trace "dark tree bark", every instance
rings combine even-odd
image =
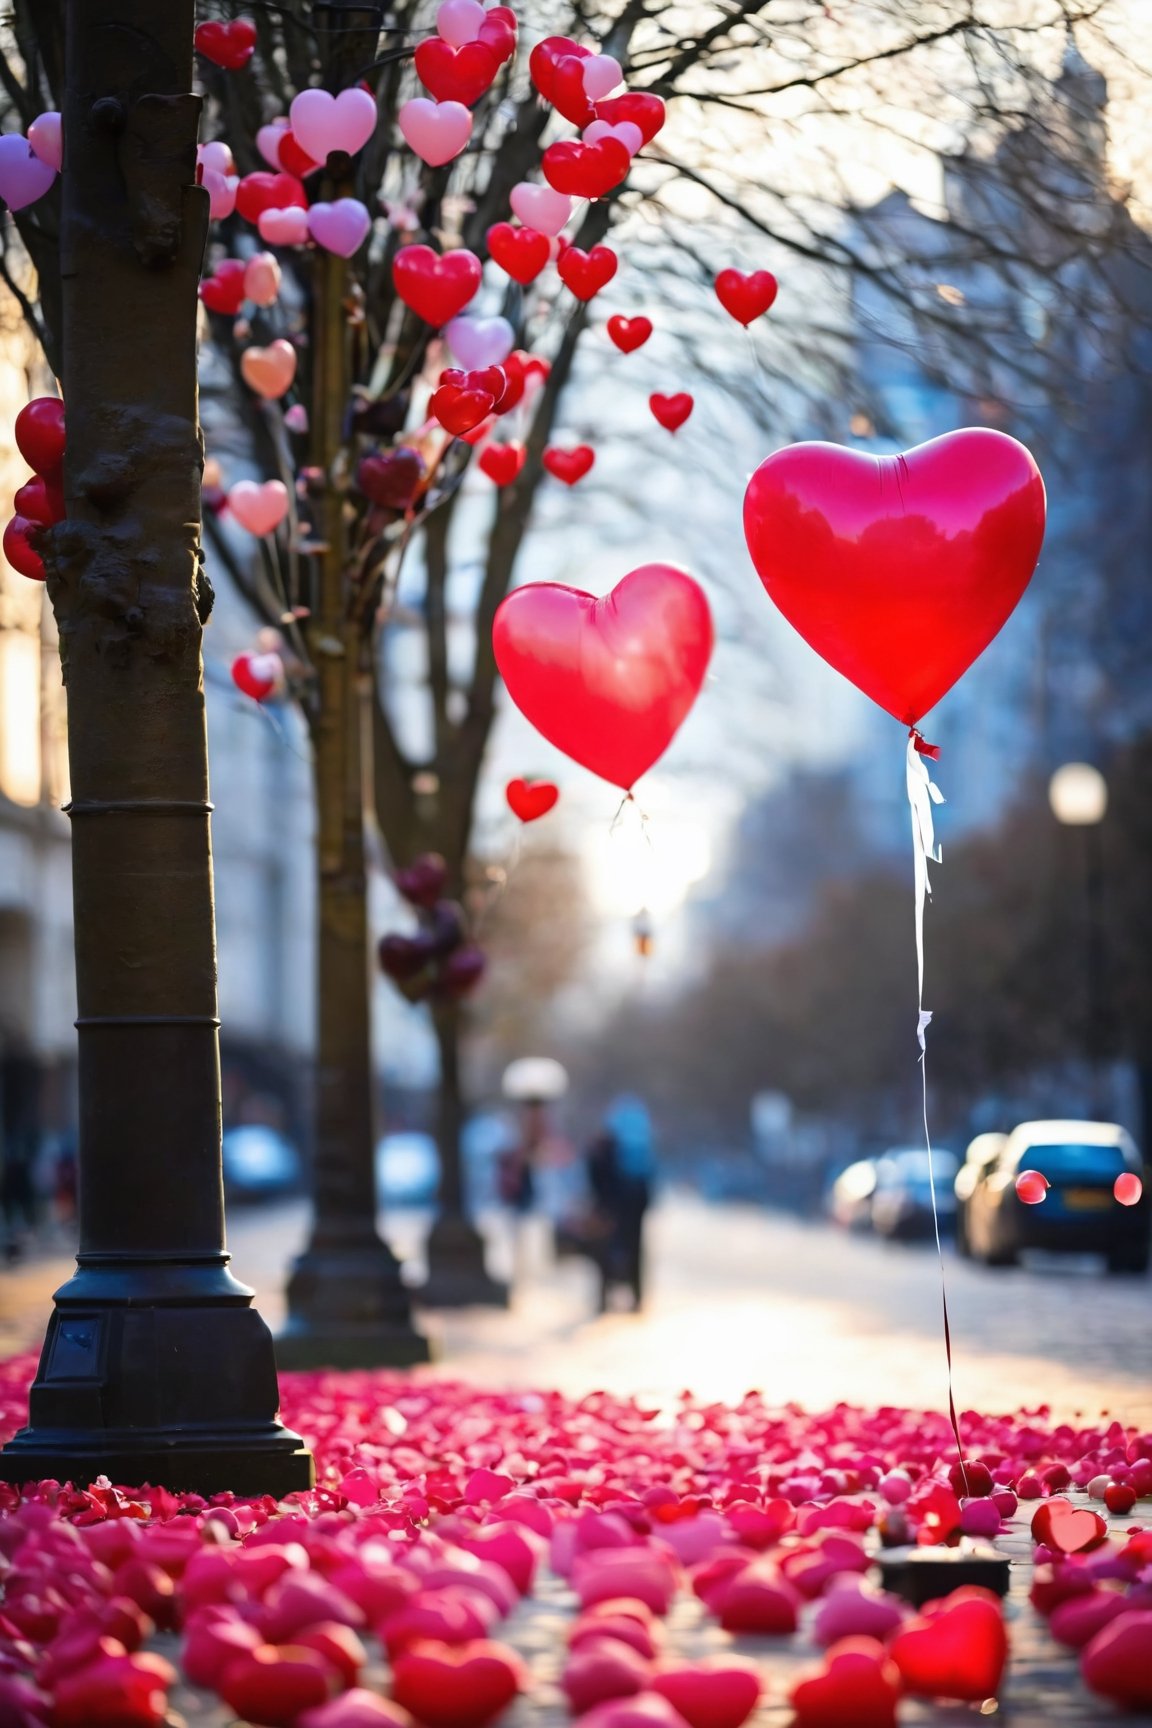
[[[199,99],[191,93],[193,0],[68,0],[64,116],[66,145],[61,242],[63,383],[68,416],[67,519],[49,535],[46,557],[68,691],[80,1081],[80,1243],[77,1274],[58,1291],[25,1428],[0,1456],[0,1476],[157,1483],[202,1492],[285,1493],[311,1484],[312,1458],[276,1419],[278,1392],[271,1336],[229,1268],[224,1239],[216,973],[201,637],[212,599],[201,569],[199,480],[202,463],[196,386],[196,295],[207,224],[207,195],[194,185]]]
[[[345,260],[325,252],[317,261],[314,279],[311,419],[314,459],[324,475],[317,604],[309,627],[309,644],[317,671],[318,695],[312,738],[317,827],[317,1091],[312,1236],[288,1283],[289,1322],[277,1343],[281,1360],[292,1365],[375,1366],[428,1360],[428,1344],[413,1326],[409,1297],[395,1256],[376,1230],[375,1148],[366,863],[364,831],[366,751],[370,746],[365,694],[369,671],[364,633],[348,605],[345,499],[339,467],[350,381],[349,332],[343,308],[347,285]]]

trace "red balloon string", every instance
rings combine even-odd
[[[753,364],[759,386],[764,395],[768,395],[768,381],[756,345],[751,323],[744,326],[752,356]]]
[[[966,1497],[969,1489],[964,1449],[954,1397],[952,1343],[945,1267],[940,1233],[932,1159],[932,1150],[928,1118],[926,1063],[926,1051],[922,1050],[919,1060],[922,1073],[922,1106],[925,1141],[928,1150],[930,1190],[935,1238],[940,1274],[943,1325],[947,1378],[948,1414],[955,1442]]]

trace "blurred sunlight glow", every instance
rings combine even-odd
[[[667,812],[643,825],[634,806],[629,805],[614,830],[598,833],[590,844],[590,885],[594,905],[604,916],[634,916],[643,909],[661,918],[680,907],[691,888],[705,877],[712,863],[712,847],[707,829],[696,820]]]

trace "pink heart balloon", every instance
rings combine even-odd
[[[282,116],[272,122],[259,128],[256,135],[256,143],[259,153],[272,170],[280,170],[279,154],[280,146],[284,135],[290,128],[287,118]]]
[[[901,1602],[890,1594],[861,1588],[858,1584],[846,1583],[830,1589],[821,1601],[813,1626],[813,1638],[824,1649],[848,1636],[872,1636],[884,1642],[902,1623],[905,1611]]]
[[[254,346],[245,350],[241,356],[241,371],[245,380],[257,394],[269,400],[279,399],[289,390],[295,377],[297,362],[296,351],[288,341],[280,337],[266,347]]]
[[[270,253],[262,252],[254,255],[247,263],[244,274],[244,296],[257,306],[268,307],[275,303],[281,286],[281,270],[278,260]]]
[[[525,226],[551,237],[556,236],[570,219],[573,211],[573,201],[570,196],[557,192],[550,187],[529,182],[520,182],[511,190],[510,203],[513,212]]]
[[[287,516],[289,508],[289,497],[286,487],[278,480],[270,480],[260,483],[250,480],[242,480],[233,485],[228,494],[228,504],[234,518],[244,528],[257,536],[272,533]]]
[[[443,0],[436,13],[436,28],[439,35],[453,46],[458,48],[476,40],[485,21],[486,9],[476,0]]]
[[[321,89],[307,89],[296,96],[290,107],[290,125],[296,142],[317,163],[324,164],[332,151],[344,151],[353,156],[365,145],[376,129],[378,117],[375,99],[369,92],[357,86],[340,92],[336,97]]]
[[[581,61],[583,87],[588,100],[593,103],[604,99],[622,82],[623,76],[621,67],[615,59],[606,55],[592,55]]]
[[[35,155],[26,137],[13,133],[0,136],[0,196],[11,211],[17,211],[30,205],[46,194],[56,180],[56,169]]]
[[[62,167],[62,155],[63,147],[61,114],[56,111],[45,111],[28,126],[27,136],[29,144],[39,160],[59,173]]]
[[[576,1728],[689,1728],[686,1718],[662,1695],[654,1691],[645,1691],[630,1697],[612,1699],[596,1706],[578,1719]]]
[[[210,202],[210,219],[221,220],[231,215],[235,207],[238,183],[238,176],[226,176],[211,168],[207,167],[202,170],[202,184],[209,194]]]
[[[468,143],[472,130],[472,115],[467,107],[456,101],[437,102],[425,97],[415,97],[403,104],[399,111],[398,120],[400,131],[416,155],[429,166],[441,166],[458,156]]]
[[[511,352],[516,339],[512,325],[502,316],[480,318],[463,315],[450,321],[444,331],[452,351],[466,369],[479,370],[500,364]]]
[[[349,258],[359,249],[370,229],[371,219],[366,207],[359,199],[345,198],[332,203],[315,203],[307,212],[308,235],[319,245],[338,256]]]
[[[308,211],[297,207],[289,207],[281,209],[272,208],[262,211],[258,218],[257,225],[261,238],[271,244],[282,245],[303,245],[309,239]]]
[[[605,138],[613,138],[620,142],[631,155],[636,155],[643,143],[643,135],[639,127],[631,122],[625,121],[612,125],[604,120],[596,120],[583,131],[582,136],[583,143],[593,144]]]
[[[211,169],[224,177],[234,174],[235,166],[231,151],[227,144],[221,140],[213,140],[198,146],[197,153],[197,161],[204,169]]]

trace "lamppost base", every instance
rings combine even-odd
[[[509,1284],[490,1275],[486,1265],[486,1245],[480,1232],[464,1217],[440,1217],[432,1225],[427,1242],[428,1273],[425,1283],[415,1291],[418,1306],[432,1309],[483,1306],[507,1308],[510,1300]]]
[[[275,1341],[277,1363],[283,1369],[408,1367],[431,1361],[430,1343],[413,1324],[411,1295],[401,1281],[399,1264],[386,1243],[377,1238],[367,1243],[307,1248],[296,1262],[287,1286],[288,1319]]]
[[[285,1495],[314,1485],[314,1463],[302,1440],[276,1420],[279,1401],[271,1333],[251,1304],[252,1293],[228,1272],[226,1253],[191,1260],[131,1261],[91,1256],[81,1259],[76,1275],[59,1290],[29,1402],[29,1421],[0,1452],[0,1479],[16,1483],[53,1478],[86,1487],[100,1475],[128,1488],[148,1484],[208,1496],[228,1490],[245,1495]]]

